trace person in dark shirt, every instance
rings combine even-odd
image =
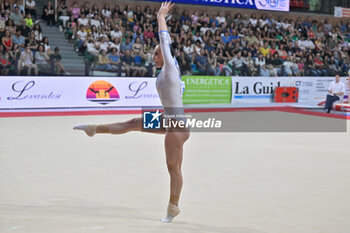
[[[304,70],[305,68],[305,74],[311,76],[317,76],[318,74],[316,70],[316,68],[315,64],[313,60],[313,56],[310,54],[306,60]]]
[[[280,58],[278,52],[275,52],[273,55],[272,64],[275,70],[277,76],[282,75],[283,75],[283,61],[284,63],[283,59]]]
[[[53,9],[52,5],[53,4],[49,1],[45,7],[43,8],[42,19],[43,19],[48,23],[46,24],[52,27],[55,21],[54,7]]]
[[[197,71],[198,70],[200,75],[208,75],[210,73],[209,70],[209,65],[207,55],[206,57],[204,49],[201,49],[200,54],[201,55],[197,55],[195,59],[195,63],[197,67]]]
[[[62,57],[59,52],[59,48],[55,46],[54,53],[50,55],[50,59],[52,63],[53,62],[55,70],[57,75],[61,75],[62,71],[65,75],[70,75],[70,74],[64,67],[61,62],[62,58]]]
[[[134,59],[131,55],[131,51],[130,50],[126,50],[124,51],[125,55],[121,58],[122,64],[122,65],[125,69],[126,73],[126,77],[127,76],[129,77],[132,71],[132,67],[133,65]]]
[[[176,58],[179,64],[180,70],[186,75],[191,75],[191,59],[189,55],[186,55],[184,51],[182,50],[181,49],[180,53]]]

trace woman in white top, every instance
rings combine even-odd
[[[250,22],[254,28],[255,27],[256,27],[258,22],[257,17],[255,13],[253,13],[250,18]]]
[[[77,125],[72,129],[83,130],[89,136],[93,136],[97,133],[122,134],[132,131],[144,131],[152,133],[158,133],[165,134],[165,148],[167,165],[170,176],[170,198],[166,217],[160,221],[167,222],[172,221],[173,218],[178,215],[180,211],[178,205],[180,195],[182,187],[182,179],[181,166],[183,154],[183,146],[189,137],[189,131],[185,128],[171,128],[155,130],[148,130],[142,129],[143,118],[135,118],[126,122],[102,125]],[[165,17],[175,4],[164,2],[162,4],[157,17],[158,21],[159,31],[160,45],[156,46],[153,58],[157,67],[162,69],[157,79],[156,85],[166,116],[175,113],[184,114],[182,102],[182,89],[181,74],[175,58],[171,55],[170,48],[171,39],[167,29]],[[170,118],[170,122],[176,122],[180,118]],[[157,113],[152,117],[157,117]]]
[[[103,18],[105,17],[109,18],[111,17],[111,13],[110,6],[107,2],[107,4],[105,4],[103,10],[102,8],[101,14]]]
[[[32,52],[30,48],[30,45],[28,44],[25,49],[21,54],[20,59],[18,66],[18,72],[20,75],[21,68],[27,68],[27,74],[28,76],[31,75],[31,71],[33,70],[35,74],[35,76],[38,76],[38,69],[37,65],[33,63],[34,61],[33,53]]]

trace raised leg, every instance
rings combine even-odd
[[[75,125],[73,129],[77,130],[81,130],[85,131],[86,134],[91,137],[95,135],[96,133],[99,134],[124,134],[131,131],[141,131],[151,133],[160,134],[164,134],[165,132],[164,128],[158,130],[152,129],[147,130],[142,128],[142,117],[138,117],[140,118],[134,118],[124,122],[120,122],[108,124],[92,125]]]

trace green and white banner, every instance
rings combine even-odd
[[[182,76],[182,80],[185,82],[185,90],[183,96],[183,104],[198,104],[219,103],[231,103],[231,93],[232,81],[231,77],[202,76]]]

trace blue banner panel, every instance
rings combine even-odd
[[[172,0],[173,3],[189,4],[206,5],[214,6],[227,7],[242,8],[255,9],[262,10],[283,11],[289,11],[289,6],[290,0]],[[162,2],[165,0],[147,0],[149,1],[153,1]]]

